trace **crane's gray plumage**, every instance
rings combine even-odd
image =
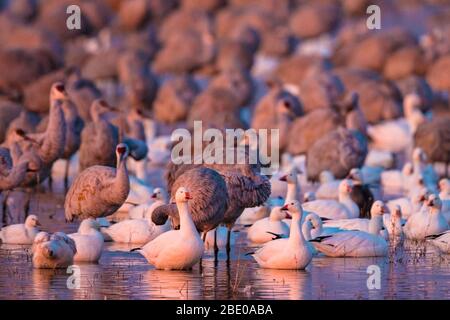
[[[208,231],[217,227],[223,220],[224,214],[228,207],[228,197],[227,188],[225,182],[219,173],[212,169],[201,167],[181,166],[184,170],[178,170],[178,174],[174,181],[170,184],[171,196],[173,197],[179,187],[183,186],[189,189],[193,199],[188,202],[189,207],[194,223],[199,231]],[[168,217],[172,218],[175,227],[179,224],[178,212],[175,203],[158,207],[153,213],[152,219],[155,224],[164,224]]]
[[[66,220],[72,221],[76,218],[84,219],[90,217],[96,218],[110,215],[116,211],[127,199],[130,187],[128,173],[126,166],[126,158],[128,155],[128,147],[124,144],[120,144],[116,147],[118,160],[116,168],[104,166],[93,166],[88,168],[79,174],[75,179],[66,196],[64,204]]]
[[[448,165],[450,162],[450,118],[446,117],[441,118],[436,118],[429,122],[422,123],[417,129],[414,136],[415,146],[421,148],[426,154],[430,162],[442,162]],[[447,171],[445,175],[448,175]]]
[[[107,112],[109,107],[105,101],[99,99],[93,102],[91,108],[91,114],[93,121],[87,124],[84,128],[81,134],[80,157],[80,170],[83,170],[91,166],[98,165],[114,167],[116,162],[115,147],[119,142],[119,133],[117,128],[106,120],[102,118],[102,113]]]
[[[332,131],[317,141],[310,149],[307,154],[307,168],[308,178],[312,180],[318,180],[321,172],[325,170],[332,172],[335,177],[340,179],[345,177],[352,168],[358,168],[362,166],[368,151],[365,137],[359,132],[341,128]]]

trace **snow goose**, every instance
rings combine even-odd
[[[339,185],[341,181],[342,180],[336,180],[333,174],[329,171],[326,170],[321,172],[319,177],[320,185],[316,192],[316,197],[319,199],[338,199],[339,191]]]
[[[301,229],[303,220],[303,212],[300,203],[296,200],[288,203],[282,207],[282,210],[288,210],[290,215],[292,216],[292,221],[290,231],[289,238],[276,239],[267,243],[261,248],[254,253],[252,255],[260,267],[274,269],[305,269],[312,259],[313,254],[307,242],[304,237]]]
[[[141,249],[138,252],[144,256],[150,264],[154,265],[157,269],[174,270],[191,269],[201,258],[204,251],[204,244],[199,234],[193,221],[189,210],[188,201],[192,199],[187,189],[183,187],[179,187],[175,194],[175,199],[178,211],[180,222],[180,226],[179,230],[172,230],[162,234],[147,244]]]
[[[109,238],[116,242],[122,243],[145,244],[151,241],[163,233],[171,229],[170,220],[167,220],[163,225],[156,225],[151,219],[151,215],[144,217],[146,218],[138,219],[127,219],[114,224],[107,228],[102,228],[102,234],[107,238]]]
[[[385,256],[388,252],[388,244],[384,238],[380,234],[382,225],[377,223],[378,224],[373,224],[374,228],[370,228],[370,232],[360,231],[343,231],[323,237],[319,237],[311,241],[317,250],[330,257],[362,257]]]
[[[450,230],[440,234],[427,236],[426,239],[428,240],[435,246],[443,253],[449,254],[450,252]]]
[[[403,197],[387,201],[387,206],[391,212],[394,211],[396,206],[399,206],[402,214],[402,219],[407,219],[414,213],[419,211],[423,204],[426,198],[428,192],[426,188],[423,188],[417,192],[414,196],[410,197]]]
[[[412,156],[413,166],[413,175],[421,177],[425,186],[432,192],[436,192],[438,191],[436,187],[438,183],[438,177],[432,165],[426,163],[427,159],[427,155],[425,153],[422,149],[418,147],[414,149]]]
[[[371,234],[363,231],[344,231],[322,238],[317,238],[312,241],[316,249],[327,256],[334,257],[366,257],[385,256],[388,252],[388,244],[384,238],[378,235]]]
[[[386,211],[386,207],[382,201],[377,200],[373,204],[370,211],[371,219],[360,218],[348,219],[342,219],[325,221],[324,224],[325,227],[330,227],[339,228],[345,230],[356,230],[374,233],[374,230],[379,229],[381,230],[383,223],[383,215]]]
[[[350,195],[352,190],[352,180],[342,180],[339,186],[339,201],[323,199],[303,203],[303,208],[309,212],[313,212],[317,214],[322,217],[330,219],[344,219],[357,218],[359,215],[359,209],[355,202],[351,199]]]
[[[442,202],[436,194],[431,194],[425,202],[425,207],[418,212],[414,214],[410,217],[405,225],[404,230],[405,234],[408,239],[417,240],[424,240],[428,235],[439,234],[449,229],[448,223],[445,217],[441,214]]]
[[[166,191],[162,188],[155,188],[152,193],[151,198],[152,202],[141,204],[134,207],[129,210],[129,219],[141,219],[146,217],[150,217],[155,209],[160,206],[168,203],[168,196]]]
[[[444,178],[439,181],[439,192],[440,190],[439,196],[441,200],[450,200],[450,180],[446,178]]]
[[[285,211],[281,210],[281,207],[274,207],[271,212],[269,217],[256,221],[248,230],[247,236],[250,241],[254,243],[264,243],[272,240],[273,236],[271,233],[277,234],[281,236],[288,236],[289,232],[289,226],[282,221],[283,219],[290,218],[290,215]]]
[[[408,190],[410,181],[411,181],[413,172],[413,166],[411,162],[406,162],[401,170],[386,170],[381,173],[381,186],[385,192],[402,192]]]
[[[82,218],[107,216],[113,214],[126,201],[129,191],[129,179],[126,164],[126,160],[129,150],[126,144],[121,143],[116,146],[117,162],[116,168],[98,165],[90,167],[81,172],[75,179],[68,192],[65,199],[65,214],[66,220],[71,221],[75,218]]]
[[[104,239],[102,235],[99,231],[100,225],[97,221],[91,218],[89,218],[82,221],[80,225],[77,233],[67,235],[75,242],[76,248],[76,253],[74,257],[74,262],[98,262],[100,258],[103,249]]]
[[[41,269],[46,269],[65,268],[73,264],[74,255],[76,254],[76,244],[71,238],[64,233],[58,232],[50,236],[47,232],[39,232],[37,235],[33,243],[32,250],[32,259],[34,268]]]
[[[36,215],[29,215],[23,224],[16,224],[3,227],[0,231],[0,238],[2,243],[9,244],[14,244],[27,245],[32,244],[35,238],[39,231],[36,226],[41,226]]]
[[[267,204],[263,204],[263,205],[255,207],[249,208],[244,209],[244,210],[239,218],[238,217],[237,223],[246,224],[252,224],[261,219],[268,217],[270,214],[270,208]]]
[[[298,173],[297,169],[294,167],[291,171],[291,172],[286,175],[282,176],[279,180],[282,181],[287,182],[287,191],[285,199],[285,203],[288,203],[294,200],[299,200],[300,188],[298,181],[298,176],[297,178]]]
[[[399,241],[403,239],[402,215],[401,209],[399,205],[394,205],[393,209],[390,214],[387,214],[383,215],[383,224],[388,235],[388,238],[392,241]]]
[[[420,124],[425,121],[425,117],[420,110],[419,107],[421,103],[421,98],[416,94],[410,93],[404,99],[404,106],[405,118],[393,120],[387,120],[375,125],[369,126],[368,131],[368,135],[373,141],[376,148],[382,150],[393,152],[399,152],[406,151],[412,147],[413,139],[413,135],[419,125]],[[395,136],[395,140],[391,138]]]
[[[304,213],[306,214],[305,221],[310,221],[312,226],[312,228],[310,231],[310,238],[308,239],[307,235],[307,231],[305,230],[303,226],[302,225],[302,230],[304,235],[307,240],[314,239],[320,236],[324,236],[334,234],[334,233],[342,231],[341,229],[334,227],[324,227],[323,222],[321,217],[314,213]]]

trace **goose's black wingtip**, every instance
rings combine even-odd
[[[313,239],[309,240],[309,242],[320,242],[325,239],[332,237],[332,235],[327,235],[325,236],[319,236]]]
[[[133,252],[143,249],[139,247],[138,248],[134,248],[129,251],[129,252]]]

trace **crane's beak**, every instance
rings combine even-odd
[[[186,200],[190,200],[193,199],[189,192],[187,192],[185,193],[186,199]]]
[[[292,219],[292,216],[287,212],[285,212],[286,218],[287,219]]]
[[[157,198],[157,194],[155,193],[153,193],[151,197],[152,199],[156,199]]]
[[[281,209],[281,210],[286,211],[288,210],[288,204],[285,204]]]
[[[285,175],[281,177],[280,176],[279,181],[281,181],[287,182],[287,175]]]

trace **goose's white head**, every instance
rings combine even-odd
[[[269,219],[272,221],[280,221],[284,219],[290,219],[292,218],[290,214],[286,211],[285,210],[281,210],[282,207],[278,206],[274,206],[276,207],[273,207],[270,213]]]
[[[175,201],[178,203],[183,203],[187,202],[192,199],[192,198],[188,190],[184,187],[181,187],[177,189],[175,196]]]
[[[385,213],[387,212],[385,204],[382,201],[378,200],[372,204],[372,205],[370,213],[371,213],[371,217],[381,216]]]
[[[321,229],[323,225],[322,218],[321,220],[320,216],[315,213],[310,213],[306,216],[305,221],[310,221],[311,225],[312,225],[312,229],[317,229],[321,230]]]
[[[46,232],[41,231],[36,235],[34,239],[34,243],[40,243],[45,242],[50,240],[50,235]]]
[[[419,108],[422,104],[422,100],[420,96],[418,94],[414,93],[408,93],[404,98],[403,102],[403,106],[406,117],[407,116],[414,110]]]
[[[129,150],[128,146],[124,143],[121,143],[117,145],[116,150],[116,154],[118,159],[123,160],[127,158],[129,154]]]
[[[163,200],[164,198],[165,191],[161,188],[155,188],[153,191],[151,198],[157,200]]]
[[[401,208],[399,205],[394,205],[394,206],[391,213],[391,221],[397,221],[401,220],[402,217]]]
[[[412,201],[416,204],[422,204],[427,199],[428,191],[426,188],[421,188],[417,194],[412,198]]]
[[[303,198],[303,202],[307,202],[316,200],[316,196],[314,192],[310,191],[309,192],[305,192]]]
[[[320,173],[319,178],[320,183],[323,184],[329,182],[336,180],[335,179],[334,175],[329,171],[325,170]]]
[[[35,215],[30,215],[26,218],[25,222],[25,226],[28,228],[34,228],[41,225],[39,221],[37,216]]]
[[[428,198],[425,203],[426,203],[426,205],[432,209],[434,209],[430,211],[433,212],[440,211],[442,207],[442,202],[438,195],[434,194],[430,194],[428,197]]]
[[[362,173],[360,169],[358,168],[352,168],[349,173],[347,177],[347,179],[351,179],[352,180],[356,183],[361,184],[363,181]]]
[[[289,172],[289,173],[279,178],[281,179],[278,180],[286,182],[289,184],[296,184],[298,183],[297,176],[299,172],[298,171],[295,167]]]
[[[439,181],[439,190],[444,193],[449,194],[450,194],[450,180],[446,178],[444,178]]]
[[[413,166],[411,162],[407,162],[407,164],[406,162],[402,169],[402,174],[406,176],[408,176],[412,175],[413,171]]]
[[[298,201],[296,199],[285,204],[281,209],[283,211],[288,211],[290,215],[291,215],[293,219],[301,219],[303,212],[302,207]]]
[[[346,179],[343,179],[339,185],[339,193],[342,194],[348,195],[352,192],[353,188],[353,184],[352,180]]]
[[[93,229],[95,230],[99,230],[100,228],[101,227],[99,222],[92,218],[88,218],[86,219],[85,219],[81,222],[78,230],[80,234],[86,234]]]
[[[421,163],[426,161],[427,159],[425,152],[420,148],[418,147],[414,149],[412,157],[414,161],[415,162],[419,162]]]
[[[68,95],[65,86],[63,82],[58,81],[53,84],[50,90],[50,98],[52,101],[55,100],[63,100],[68,98]]]

